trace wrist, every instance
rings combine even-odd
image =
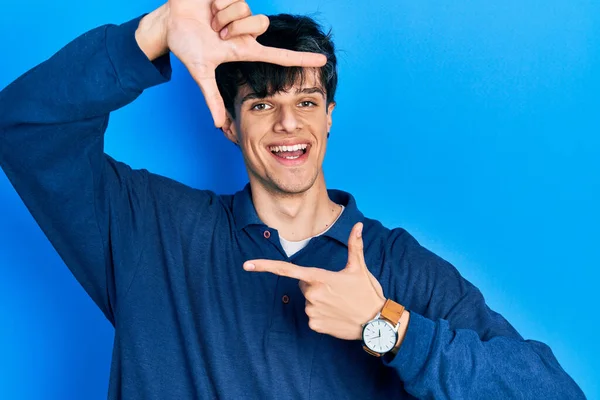
[[[398,335],[398,339],[395,347],[391,351],[393,355],[397,354],[404,339],[406,335],[406,331],[407,331],[410,320],[410,312],[405,309],[399,321]]]
[[[169,4],[165,3],[160,7],[143,17],[140,21],[135,33],[135,37],[137,44],[151,62],[163,55],[168,53],[169,49],[167,43],[167,23],[169,12]]]
[[[363,349],[368,353],[374,356],[379,357],[386,355],[393,356],[400,346],[405,336],[410,315],[404,306],[390,299],[386,299],[384,304],[375,318],[363,325],[362,335]],[[395,344],[393,339],[396,339]]]

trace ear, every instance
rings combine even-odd
[[[223,132],[226,138],[236,145],[238,145],[239,140],[237,134],[236,128],[230,113],[228,111],[226,114],[226,120],[223,126],[220,128]]]
[[[335,102],[331,102],[328,106],[327,111],[327,132],[330,132],[332,124],[332,113],[336,105],[336,103]]]

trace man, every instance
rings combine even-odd
[[[239,0],[171,0],[150,14],[119,26],[103,26],[86,33],[0,92],[0,164],[36,220],[75,276],[116,328],[109,391],[109,399],[274,398],[278,399],[405,398],[503,399],[510,398],[552,399],[583,398],[583,393],[562,369],[546,344],[524,340],[504,318],[487,307],[480,292],[449,264],[420,246],[404,229],[390,230],[361,214],[351,194],[326,188],[322,166],[335,103],[336,63],[332,41],[309,18],[252,15],[246,3]],[[222,196],[189,187],[143,170],[134,170],[103,153],[103,136],[111,112],[133,101],[143,90],[170,79],[169,51],[180,58],[202,90],[217,127],[241,149],[251,183],[235,195]]]

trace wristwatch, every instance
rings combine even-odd
[[[380,357],[394,349],[398,340],[398,333],[399,321],[405,309],[405,307],[389,299],[387,299],[381,311],[374,318],[363,325],[362,337],[364,350],[373,356]]]

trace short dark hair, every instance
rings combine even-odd
[[[317,22],[310,17],[285,14],[269,15],[270,25],[266,32],[256,39],[261,45],[291,50],[324,54],[327,58],[327,64],[312,71],[319,72],[318,77],[322,87],[326,92],[327,107],[334,99],[338,79],[337,74],[337,60],[331,32],[325,33]],[[288,89],[298,82],[303,83],[307,69],[300,67],[285,67],[273,64],[260,62],[232,62],[219,65],[216,70],[216,79],[218,87],[226,108],[234,119],[236,118],[234,106],[234,100],[238,92],[239,87],[248,84],[252,91],[262,98]]]

